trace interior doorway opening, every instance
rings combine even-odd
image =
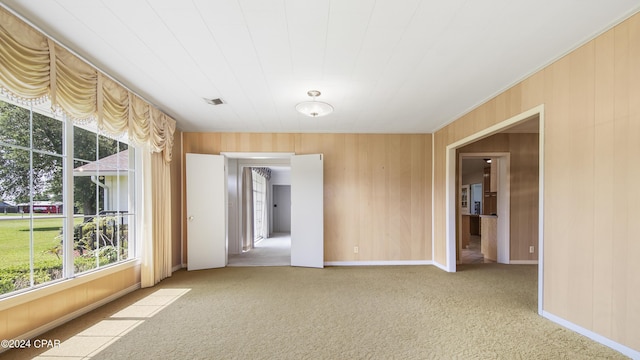
[[[528,211],[527,220],[520,222],[516,231],[512,225],[510,234],[511,242],[508,264],[538,264],[538,312],[542,313],[543,306],[544,242],[543,230],[544,226],[544,206],[543,202],[544,178],[544,105],[540,105],[487,128],[451,144],[446,147],[445,163],[446,167],[446,212],[445,216],[446,250],[446,263],[439,265],[446,271],[455,272],[457,267],[458,223],[457,215],[459,211],[458,169],[458,150],[466,146],[494,135],[510,131],[515,132],[536,132],[535,141],[529,142],[515,151],[525,152],[529,150],[535,150],[536,158],[535,168],[536,174],[518,180],[535,179],[535,186],[530,187],[533,191],[526,192],[512,191],[512,193],[524,194],[528,196],[529,201],[512,201],[513,206],[517,207],[517,211]],[[520,236],[528,236],[531,243],[523,246]],[[510,183],[515,176],[512,170]],[[524,153],[517,153],[518,157]],[[513,158],[515,152],[511,151]],[[508,210],[513,213],[513,209]]]
[[[282,166],[290,167],[291,203],[291,218],[290,265],[300,267],[324,268],[324,234],[323,173],[324,163],[323,154],[269,153],[277,155],[273,158],[262,153],[249,157],[248,164],[242,162],[246,156],[238,156],[238,153],[204,154],[186,153],[186,207],[188,254],[187,270],[196,270],[229,266],[229,254],[241,254],[243,249],[251,248],[255,243],[253,235],[254,225],[252,212],[243,203],[251,204],[253,180],[239,181],[240,177],[251,176],[253,164],[258,160],[280,161]],[[216,197],[205,196],[216,193]],[[270,163],[269,167],[279,165]],[[265,162],[258,165],[264,167]]]
[[[229,213],[228,226],[229,230],[228,239],[229,249],[228,266],[291,266],[291,201],[290,194],[291,184],[289,159],[282,157],[246,156],[229,156],[228,186],[229,192]]]
[[[458,149],[458,173],[457,180],[460,186],[459,202],[460,206],[457,212],[457,264],[499,263],[508,264],[510,260],[510,225],[511,219],[510,204],[511,196],[510,179],[511,156],[509,152],[465,152],[473,149],[474,144]]]

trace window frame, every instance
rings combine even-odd
[[[0,142],[3,147],[25,151],[29,151],[29,201],[30,207],[29,218],[29,286],[24,288],[0,294],[0,301],[5,304],[5,300],[30,293],[39,294],[42,289],[60,286],[64,288],[76,285],[57,285],[75,279],[82,278],[88,281],[139,264],[141,257],[141,237],[140,230],[142,202],[142,178],[141,174],[142,164],[141,147],[126,139],[126,135],[121,139],[109,135],[96,129],[95,122],[91,125],[82,127],[96,134],[96,137],[105,136],[123,143],[130,149],[127,170],[128,197],[127,214],[118,216],[127,219],[128,224],[127,243],[127,258],[121,261],[119,252],[116,261],[85,271],[75,272],[74,255],[74,203],[74,127],[79,126],[63,114],[46,108],[50,103],[38,104],[22,104],[0,94],[0,101],[24,109],[29,112],[29,147],[4,142]],[[34,216],[33,208],[35,191],[33,183],[33,153],[59,157],[62,163],[62,196],[63,210],[61,214],[47,215],[47,219],[61,219],[62,241],[62,274],[60,278],[37,284],[33,283],[36,264],[34,257],[34,219],[40,218]],[[60,154],[34,148],[34,132],[33,125],[34,112],[62,123],[62,148]],[[37,297],[41,295],[32,295],[25,298]],[[121,176],[118,170],[116,177]]]

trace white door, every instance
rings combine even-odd
[[[227,192],[225,168],[225,157],[220,155],[210,155],[186,153],[187,239],[188,270],[194,270],[223,267],[227,266]]]
[[[291,157],[291,266],[323,268],[324,264],[323,206],[323,154],[312,154],[310,155],[295,155]]]
[[[274,222],[273,231],[276,233],[290,233],[291,229],[291,185],[273,185],[273,224]]]

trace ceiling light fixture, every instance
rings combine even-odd
[[[307,116],[314,117],[318,117],[326,115],[333,111],[333,107],[329,104],[324,102],[316,101],[316,97],[320,96],[322,92],[315,90],[311,90],[306,93],[314,100],[310,101],[305,101],[297,104],[295,108],[299,112]]]

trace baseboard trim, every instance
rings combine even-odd
[[[518,265],[538,265],[538,260],[510,260],[509,264]]]
[[[51,322],[48,323],[19,336],[18,339],[30,339],[42,334],[78,317],[79,317],[85,314],[119,298],[133,291],[140,289],[141,285],[139,282],[129,287],[111,295],[101,300],[79,309]]]
[[[632,349],[628,347],[580,326],[566,320],[562,318],[545,311],[543,311],[542,316],[547,319],[593,340],[611,348],[633,359],[640,359],[640,351]]]
[[[177,265],[172,268],[172,273],[177,271],[180,270],[185,267],[185,265],[184,267],[181,263],[180,265]]]
[[[430,260],[410,260],[408,261],[336,261],[324,262],[324,266],[382,266],[405,265],[433,265],[433,262]]]
[[[439,263],[435,262],[433,262],[433,265],[444,271],[449,272],[449,271],[446,266],[443,265]]]

